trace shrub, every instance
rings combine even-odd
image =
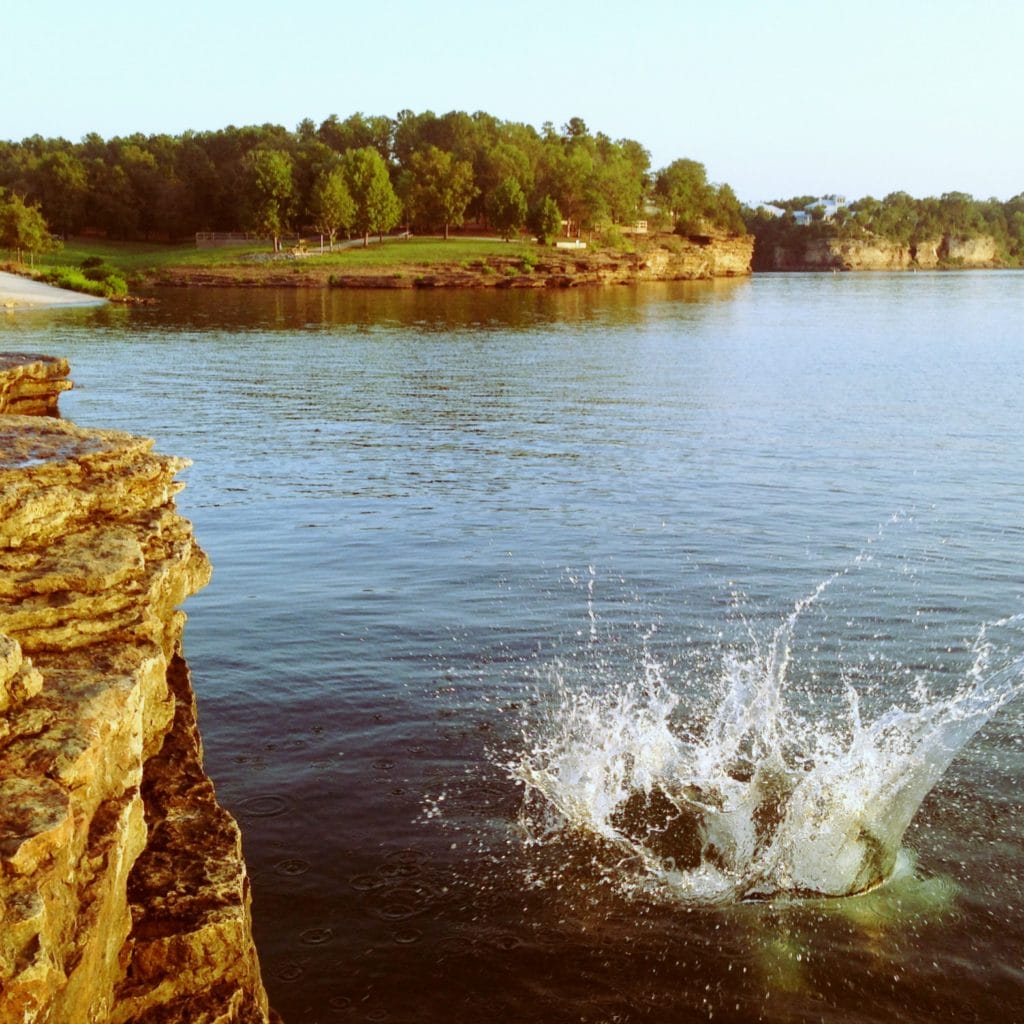
[[[602,233],[600,237],[603,245],[609,248],[622,249],[626,248],[626,240],[622,232],[618,226],[614,225],[609,225]]]
[[[105,297],[110,298],[121,298],[128,295],[128,289],[126,281],[115,272],[106,276],[102,283],[106,289]]]
[[[100,259],[96,257],[92,257],[82,263],[82,272],[84,277],[91,281],[104,281],[107,277],[118,274],[116,268],[106,264]],[[84,265],[88,262],[88,266]]]
[[[104,298],[114,298],[123,297],[128,294],[127,284],[123,278],[116,273],[110,272],[112,268],[106,268],[107,272],[102,278],[95,280],[87,276],[86,272],[78,268],[68,267],[53,267],[37,275],[38,279],[55,286]],[[89,268],[89,273],[93,272],[97,268]]]

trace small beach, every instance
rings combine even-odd
[[[58,288],[10,273],[0,272],[0,308],[11,310],[26,308],[65,305],[102,305],[106,300],[69,290]]]

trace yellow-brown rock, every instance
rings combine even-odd
[[[0,414],[17,413],[32,415],[57,415],[57,404],[60,393],[71,388],[71,382],[67,378],[70,369],[67,360],[50,356],[25,353],[0,353]]]
[[[219,804],[204,773],[192,691],[181,648],[184,616],[176,606],[208,581],[211,567],[173,503],[183,460],[155,454],[151,441],[112,431],[87,430],[56,418],[0,413],[0,1024],[125,1024],[148,1021],[263,1024],[276,1018],[268,1008],[251,931],[249,889],[237,826]],[[0,394],[7,407],[53,414],[60,391],[66,389],[67,363],[42,357],[0,356]]]
[[[771,270],[905,270],[951,268],[992,268],[1000,265],[996,241],[990,236],[963,238],[947,235],[911,244],[902,244],[878,236],[865,235],[854,238],[810,238],[804,243],[793,247],[777,246],[771,256]]]

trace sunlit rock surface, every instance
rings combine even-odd
[[[1001,265],[995,239],[988,235],[969,238],[946,235],[910,244],[903,244],[877,236],[853,238],[809,238],[804,245],[794,247],[776,246],[765,269],[784,270],[906,270],[947,268],[993,268]]]
[[[69,386],[67,361],[0,353],[0,511],[0,1024],[96,1022],[266,1022],[277,1018],[268,1008],[251,931],[249,889],[237,825],[219,805],[204,770],[192,691],[181,647],[185,617],[176,607],[209,580],[210,564],[174,507],[175,475],[187,462],[153,453],[151,441],[18,411],[55,414],[58,394]]]
[[[67,378],[69,367],[67,360],[44,355],[20,353],[0,353],[0,414],[17,413],[32,415],[57,415],[57,404],[60,393],[71,388],[71,383]]]

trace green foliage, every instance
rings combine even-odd
[[[600,238],[601,244],[608,248],[619,250],[625,250],[627,247],[627,240],[620,228],[614,225],[609,225],[602,233]]]
[[[410,156],[408,185],[405,197],[407,212],[412,223],[429,227],[443,227],[445,239],[449,237],[449,226],[462,226],[468,204],[478,191],[473,182],[473,168],[468,161],[455,159],[454,154],[431,145],[414,153]]]
[[[950,192],[938,197],[919,199],[899,190],[880,199],[866,196],[837,211],[832,221],[816,216],[808,226],[795,224],[791,212],[776,218],[761,210],[747,210],[744,218],[747,228],[756,238],[754,269],[769,269],[772,265],[772,255],[777,246],[799,251],[810,238],[881,239],[913,250],[923,245],[938,245],[945,239],[968,239],[986,235],[994,238],[1001,261],[1019,266],[1024,259],[1024,201],[1020,196],[1003,203],[996,199],[978,200],[962,192]],[[772,203],[788,210],[804,209],[814,202],[814,197],[799,196],[789,200],[777,200]],[[947,260],[944,265],[954,266],[953,261]]]
[[[84,260],[81,266],[82,273],[85,278],[89,280],[102,282],[109,277],[118,275],[116,269],[100,260],[94,259],[87,261],[91,264],[87,267]]]
[[[31,255],[55,248],[47,224],[37,206],[27,204],[20,196],[12,195],[6,199],[0,198],[0,246],[14,252],[20,262],[25,251]]]
[[[488,211],[492,225],[498,230],[507,241],[522,228],[526,221],[528,209],[526,197],[517,179],[510,177],[502,180],[490,197]]]
[[[365,247],[370,233],[384,234],[398,223],[401,209],[399,201],[392,187],[386,166],[378,151],[371,146],[346,152],[342,165],[346,183],[355,208],[352,225],[363,237]]]
[[[715,185],[707,182],[705,167],[696,161],[680,158],[659,172],[655,181],[655,195],[659,203],[672,213],[676,233],[686,235],[719,232],[737,234],[745,231],[740,204],[729,185]]]
[[[248,153],[243,162],[243,176],[245,219],[247,227],[258,234],[273,237],[275,251],[280,251],[280,236],[289,224],[294,205],[293,160],[287,152],[277,149],[255,149]]]
[[[640,216],[651,187],[649,152],[635,139],[612,139],[573,116],[560,130],[548,123],[540,130],[526,123],[502,121],[484,111],[415,112],[403,109],[393,117],[355,113],[344,119],[332,114],[318,125],[306,118],[293,131],[271,123],[173,135],[134,134],[107,140],[90,133],[79,143],[34,137],[21,143],[0,143],[0,186],[15,190],[39,208],[52,229],[68,237],[87,229],[110,239],[176,241],[199,231],[249,228],[278,242],[284,229],[316,227],[330,238],[349,229],[346,211],[324,192],[325,181],[340,162],[356,212],[350,225],[366,238],[398,223],[393,192],[399,192],[418,227],[441,228],[474,219],[514,235],[524,216],[518,197],[509,197],[505,181],[517,181],[528,211],[550,197],[565,217],[568,232],[599,231],[611,224],[628,225]],[[352,154],[373,150],[387,179],[391,195],[380,177],[359,195]]]
[[[536,237],[539,243],[545,245],[550,244],[551,240],[560,233],[562,224],[562,214],[554,201],[550,196],[546,196],[530,210],[526,224]]]
[[[52,267],[36,274],[37,279],[61,288],[105,298],[119,298],[128,295],[128,288],[124,278],[112,273],[97,279],[78,268],[68,267]]]
[[[332,251],[338,231],[348,231],[355,223],[356,207],[347,185],[343,169],[338,166],[321,174],[314,187],[311,205],[314,226],[316,230],[328,236]]]

